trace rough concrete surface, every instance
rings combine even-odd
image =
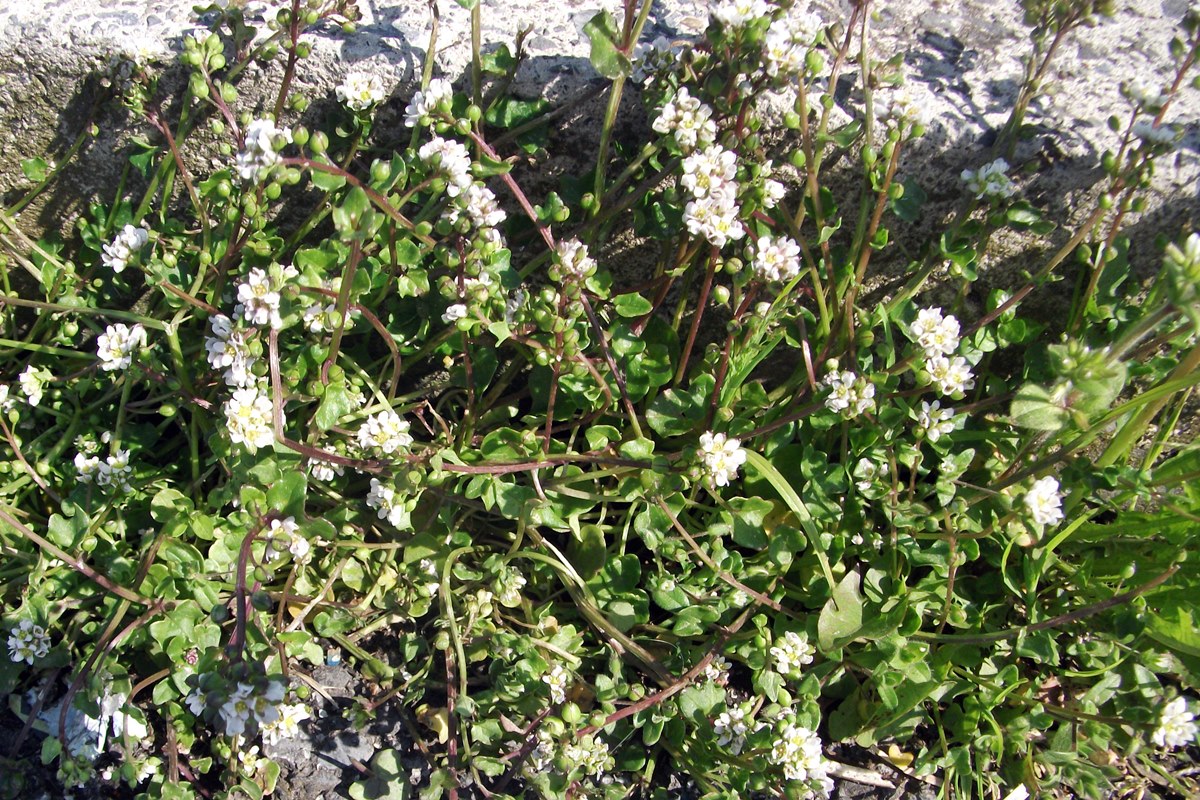
[[[32,0],[0,6],[0,192],[22,186],[21,159],[64,151],[90,116],[96,73],[116,51],[153,53],[168,64],[185,34],[199,29],[188,1],[114,0],[101,5],[80,0]],[[910,87],[935,120],[923,149],[904,164],[934,198],[958,190],[958,172],[985,160],[987,133],[1003,124],[1019,81],[1028,43],[1018,0],[891,0],[877,3],[873,31],[882,56],[903,51]],[[1050,163],[1033,182],[1034,199],[1050,199],[1094,182],[1099,155],[1116,141],[1104,121],[1128,107],[1117,91],[1121,80],[1167,81],[1167,47],[1188,0],[1125,0],[1114,17],[1070,36],[1055,61],[1050,92],[1035,104],[1028,119],[1054,131],[1034,144]],[[313,34],[314,58],[301,66],[301,86],[314,97],[327,97],[346,71],[367,69],[381,74],[400,100],[411,94],[428,42],[432,6],[425,0],[361,0],[362,21],[353,36],[330,24]],[[557,97],[597,77],[587,60],[588,46],[582,27],[600,7],[618,11],[618,0],[482,0],[484,47],[512,41],[519,28],[532,28],[526,44],[531,57],[518,77],[518,92],[548,91]],[[1151,209],[1185,202],[1191,211],[1176,208],[1169,216],[1194,215],[1200,127],[1200,93],[1188,91],[1172,109],[1171,118],[1186,125],[1187,133],[1174,160],[1164,159],[1155,183],[1162,197]],[[43,211],[36,227],[54,227],[54,214],[66,211],[62,204],[114,186],[121,161],[111,129],[122,124],[137,129],[136,121],[101,116],[101,136],[83,153],[86,167],[73,176],[78,196]],[[438,1],[437,72],[458,79],[468,70],[470,13],[451,0]],[[699,0],[663,0],[654,4],[645,37],[690,38],[703,30],[708,4]],[[819,0],[813,3],[831,22],[848,16],[849,0]],[[269,14],[270,4],[249,0],[250,10]]]

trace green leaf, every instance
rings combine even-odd
[[[729,507],[733,513],[731,521],[732,539],[741,546],[758,550],[767,546],[768,538],[763,526],[765,518],[775,510],[773,502],[760,498],[735,498],[729,501]]]
[[[49,171],[49,165],[46,160],[40,157],[26,159],[21,162],[21,169],[26,178],[34,183],[41,183],[46,177]]]
[[[401,753],[395,749],[380,750],[371,760],[369,773],[370,777],[351,784],[347,793],[354,800],[408,800],[412,795],[412,786],[408,778],[409,770],[403,765]],[[457,0],[462,5],[469,0]]]
[[[627,293],[612,297],[612,303],[617,314],[623,317],[638,317],[646,314],[653,310],[653,306],[651,302],[637,293]]]
[[[827,653],[852,640],[862,628],[863,601],[859,591],[860,577],[858,573],[851,571],[846,574],[833,590],[832,595],[822,608],[818,618],[818,641],[821,650]]]
[[[310,173],[310,178],[313,184],[318,188],[326,192],[332,192],[342,188],[346,183],[345,177],[339,174],[332,174],[321,170],[313,169]]]
[[[914,222],[921,218],[921,210],[927,199],[927,195],[916,180],[910,177],[902,182],[903,194],[898,198],[892,199],[889,204],[892,211],[897,217],[906,222]]]
[[[703,723],[710,719],[715,708],[725,700],[725,690],[712,681],[706,681],[700,684],[693,684],[681,692],[678,701],[680,712],[697,724]]]
[[[326,386],[319,405],[314,417],[314,421],[320,431],[325,431],[337,424],[339,420],[354,408],[351,398],[346,388],[344,375],[332,381]]]
[[[294,516],[299,517],[303,515],[306,497],[307,477],[305,473],[297,470],[292,470],[283,473],[280,479],[267,490],[267,502],[269,506],[283,516]]]
[[[1070,413],[1060,402],[1055,400],[1051,392],[1044,387],[1034,384],[1027,384],[1017,391],[1012,403],[1011,416],[1013,424],[1022,427],[1046,431],[1056,431],[1066,426],[1070,419]]]
[[[631,72],[630,58],[620,51],[619,35],[616,22],[612,14],[607,11],[600,11],[583,28],[591,43],[590,60],[595,69],[604,77],[612,79],[627,75]]]

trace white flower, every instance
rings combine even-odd
[[[257,119],[246,127],[244,149],[237,154],[235,168],[243,181],[252,182],[263,180],[270,169],[282,161],[278,152],[285,144],[293,142],[290,127],[278,128],[271,119]]]
[[[74,460],[74,464],[77,471],[78,480],[82,483],[91,483],[99,474],[101,467],[100,459],[96,456],[88,456],[81,452],[75,455]]]
[[[276,330],[283,326],[280,311],[281,297],[266,271],[260,268],[252,268],[244,281],[237,285],[237,297],[238,303],[235,307],[235,314],[242,317],[248,322],[254,325],[269,325]]]
[[[116,273],[122,272],[134,257],[149,242],[149,233],[147,229],[130,224],[126,224],[110,243],[105,244],[102,250],[102,263]]]
[[[452,99],[453,91],[452,85],[449,81],[439,78],[433,78],[425,90],[416,92],[407,106],[405,112],[405,126],[410,127],[430,124],[432,118],[440,105],[444,104],[447,109]]]
[[[550,670],[542,675],[542,681],[548,685],[550,692],[552,702],[558,705],[566,701],[566,690],[569,686],[570,676],[566,669],[560,664],[555,664]]]
[[[31,665],[38,659],[45,657],[49,653],[50,645],[50,640],[44,628],[35,624],[30,618],[23,618],[10,632],[8,640],[9,655],[11,660],[18,663],[24,661]]]
[[[974,379],[968,362],[962,356],[955,356],[951,358],[938,356],[927,359],[926,368],[932,381],[943,395],[953,395],[963,393],[974,386]]]
[[[794,7],[770,25],[764,44],[764,52],[769,76],[775,77],[779,74],[796,74],[803,71],[808,50],[817,40],[822,32],[823,20],[816,14],[810,11],[802,11]]]
[[[1176,748],[1190,745],[1195,739],[1197,735],[1197,724],[1194,720],[1194,715],[1189,711],[1187,702],[1184,697],[1178,697],[1164,705],[1162,710],[1159,725],[1152,734],[1151,739],[1154,744],[1160,747]]]
[[[1036,481],[1024,497],[1024,503],[1034,520],[1041,525],[1055,525],[1062,521],[1064,517],[1061,507],[1061,497],[1059,493],[1059,483],[1054,477],[1048,476]]]
[[[1177,137],[1176,129],[1169,125],[1156,125],[1147,121],[1140,121],[1133,125],[1132,132],[1135,136],[1152,146],[1169,146],[1174,144]]]
[[[901,87],[892,91],[888,97],[877,99],[875,107],[879,118],[922,127],[927,127],[930,120],[930,113],[927,104],[918,103],[910,92],[905,88]]]
[[[865,493],[877,487],[877,479],[887,476],[890,472],[890,467],[887,462],[877,463],[863,456],[856,464],[853,474],[858,479],[855,484],[856,488],[861,492]]]
[[[107,327],[106,332],[97,338],[97,355],[101,362],[100,367],[107,371],[127,368],[131,365],[133,356],[139,349],[146,346],[146,333],[142,324],[135,324],[131,328],[119,322]]]
[[[1028,800],[1029,794],[1028,790],[1024,784],[1020,784],[1002,799],[1004,800]]]
[[[728,437],[722,433],[706,432],[700,436],[700,457],[710,483],[716,486],[726,486],[737,477],[739,468],[745,463],[747,456],[738,439]]]
[[[223,407],[231,442],[243,444],[251,453],[256,452],[258,448],[270,446],[274,441],[273,418],[273,405],[271,399],[256,388],[236,389]]]
[[[960,341],[960,326],[958,320],[952,315],[943,316],[941,308],[920,309],[916,319],[910,327],[910,335],[923,349],[927,357],[950,355],[957,349]]]
[[[114,454],[108,457],[104,463],[98,465],[98,472],[94,480],[98,486],[113,486],[123,491],[129,491],[131,487],[128,480],[132,470],[129,464],[129,450],[118,449]]]
[[[563,754],[567,761],[581,769],[584,775],[600,778],[613,767],[613,760],[610,756],[608,746],[590,734],[575,741],[569,742],[563,747]]]
[[[356,72],[347,75],[339,86],[334,90],[338,99],[351,110],[360,112],[365,111],[383,101],[386,95],[382,82],[378,76],[370,73]]]
[[[782,675],[787,676],[797,672],[801,667],[812,663],[815,652],[815,648],[810,644],[806,635],[792,631],[787,631],[783,636],[776,640],[776,644],[769,649],[775,661],[775,670]]]
[[[311,474],[314,479],[326,482],[332,481],[335,477],[344,475],[344,470],[342,466],[331,462],[319,459],[312,459],[309,463],[309,469]]]
[[[815,732],[789,721],[780,733],[769,754],[770,760],[783,768],[784,777],[789,780],[804,781],[815,780],[820,781],[826,777],[827,766],[823,757],[821,741]]]
[[[410,425],[390,408],[369,417],[359,430],[357,436],[360,446],[365,450],[377,450],[389,455],[403,448],[409,447],[413,442],[413,437],[409,434]]]
[[[404,527],[408,517],[408,512],[403,502],[398,502],[394,487],[381,483],[377,478],[371,478],[371,487],[366,499],[368,507],[375,509],[380,519],[387,519],[394,527]]]
[[[763,183],[763,206],[768,209],[775,208],[778,204],[786,195],[786,188],[784,184],[778,180],[767,178]]]
[[[690,233],[695,236],[702,236],[711,244],[718,248],[722,248],[731,240],[740,240],[745,234],[745,230],[738,218],[740,212],[736,202],[736,186],[730,185],[703,198],[690,201],[685,208],[685,222]]]
[[[1125,84],[1123,92],[1135,108],[1141,109],[1151,113],[1157,113],[1168,101],[1167,95],[1161,91],[1161,87],[1138,80]]]
[[[696,148],[709,146],[716,139],[716,126],[712,119],[712,109],[697,98],[691,96],[686,87],[680,87],[674,97],[664,105],[652,125],[653,130],[662,134],[672,133],[679,147],[686,153]]]
[[[587,246],[577,239],[561,240],[556,244],[556,254],[561,265],[566,273],[577,279],[582,280],[595,272],[596,262],[589,256]]]
[[[468,309],[465,304],[460,303],[450,305],[443,314],[441,318],[444,324],[452,325],[461,319],[467,317],[468,313]]]
[[[53,378],[48,370],[29,364],[18,377],[18,381],[25,396],[30,406],[36,406],[40,404],[44,393],[45,384]]]
[[[731,664],[723,655],[715,655],[705,668],[702,674],[704,679],[723,686],[728,680],[729,673],[731,669]]]
[[[1010,167],[1008,163],[1001,157],[976,170],[964,170],[960,176],[970,192],[980,199],[1003,200],[1010,198],[1016,193],[1017,187],[1006,174]]]
[[[264,744],[274,745],[283,739],[295,737],[299,732],[299,722],[312,718],[307,708],[303,703],[281,704],[278,708],[278,719],[261,727]]]
[[[875,410],[875,385],[865,378],[857,376],[852,372],[834,370],[827,375],[823,383],[831,391],[824,404],[829,410],[847,417],[859,416]]]
[[[496,197],[490,189],[477,183],[472,183],[459,198],[461,210],[465,211],[477,228],[493,228],[504,222],[507,217],[505,212],[500,208]],[[456,222],[458,215],[459,207],[453,207],[447,211],[452,222]]]
[[[250,720],[253,712],[250,697],[253,690],[251,686],[240,682],[236,689],[220,708],[219,712],[227,735],[232,736],[243,734],[247,724]]]
[[[711,12],[712,16],[726,26],[731,27],[741,27],[766,16],[770,13],[771,7],[763,0],[723,0]]]
[[[746,711],[737,705],[721,713],[714,721],[713,728],[718,737],[717,744],[723,747],[728,746],[732,754],[736,755],[740,753],[745,743],[745,735],[750,729],[745,721]]]
[[[461,193],[468,190],[473,184],[471,173],[471,160],[469,152],[461,143],[436,136],[418,149],[418,156],[423,163],[446,179],[447,183],[446,193],[451,197],[456,197]]]
[[[725,191],[736,193],[735,179],[737,170],[737,158],[735,153],[715,144],[701,151],[693,153],[685,158],[682,164],[683,174],[680,182],[698,200]]]
[[[946,435],[953,431],[955,425],[951,420],[954,414],[953,408],[940,408],[940,402],[936,401],[932,404],[922,400],[921,409],[917,416],[917,434],[926,438],[931,442],[937,442],[941,436]]]
[[[10,386],[7,384],[0,384],[0,411],[8,411],[15,407],[16,402],[16,398],[10,395]]]
[[[761,236],[753,249],[753,269],[760,279],[767,281],[790,281],[800,273],[800,248],[794,240],[782,236],[773,240],[770,236]]]
[[[258,359],[252,355],[248,343],[248,332],[233,329],[231,319],[223,315],[215,315],[209,320],[213,335],[205,338],[206,357],[212,368],[223,370],[223,378],[228,386],[239,388],[249,387],[257,381],[250,369]]]

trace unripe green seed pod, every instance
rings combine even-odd
[[[568,702],[563,705],[560,713],[563,720],[566,724],[573,726],[577,726],[582,719],[582,712],[579,706],[573,702]]]

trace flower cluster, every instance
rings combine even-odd
[[[51,373],[46,369],[29,364],[18,377],[18,381],[24,394],[30,406],[38,406],[42,400],[46,384],[52,379]]]
[[[564,272],[577,280],[582,280],[595,273],[596,263],[589,255],[587,246],[577,239],[569,240],[560,240],[556,245],[556,254]]]
[[[435,137],[418,149],[418,157],[428,168],[443,177],[447,181],[446,193],[452,198],[468,190],[473,184],[471,173],[471,159],[468,150],[459,142],[439,137]]]
[[[958,320],[952,315],[943,315],[941,308],[927,308],[919,311],[916,319],[909,328],[910,335],[924,351],[926,358],[951,355],[956,351],[960,342],[960,326]]]
[[[402,502],[398,502],[395,487],[380,482],[377,478],[372,478],[369,492],[366,498],[366,502],[369,507],[377,512],[378,518],[387,520],[394,526],[403,528],[408,516],[408,510]]]
[[[257,691],[255,685],[239,682],[219,708],[219,715],[226,735],[233,736],[241,735],[247,732],[248,727],[257,726],[260,730],[278,722],[281,717],[280,706],[285,696],[285,685],[280,680],[269,680],[264,691]],[[188,707],[194,715],[201,715],[208,703],[208,694],[197,688],[187,698]]]
[[[777,639],[775,645],[770,648],[770,652],[774,660],[776,671],[782,675],[787,676],[797,673],[802,667],[811,663],[816,651],[805,634],[788,631]]]
[[[826,377],[822,383],[831,391],[825,400],[825,408],[849,418],[875,411],[875,386],[869,380],[850,371],[839,371],[835,368]]]
[[[236,158],[235,169],[245,182],[255,182],[264,180],[271,169],[282,161],[278,151],[287,144],[292,142],[292,133],[289,127],[278,128],[272,120],[264,118],[252,121],[246,128],[244,146]]]
[[[9,655],[11,660],[18,663],[23,661],[31,665],[38,659],[45,657],[49,653],[50,645],[50,639],[44,628],[36,624],[30,618],[23,618],[10,632],[8,640]]]
[[[146,332],[142,324],[135,324],[131,327],[117,323],[107,327],[106,331],[97,338],[97,355],[102,369],[108,371],[126,369],[131,365],[134,354],[141,348],[146,346]]]
[[[1010,169],[1010,165],[1001,157],[975,170],[963,170],[961,177],[968,190],[979,199],[986,199],[992,201],[1003,201],[1013,196],[1017,190],[1016,186],[1006,173]]]
[[[713,724],[713,729],[717,736],[717,745],[728,748],[733,755],[738,755],[744,747],[749,726],[746,721],[746,710],[739,706],[732,706],[718,715]]]
[[[381,79],[376,74],[357,72],[347,75],[341,84],[334,90],[339,101],[352,111],[359,112],[364,112],[383,101],[386,95]]]
[[[772,23],[768,30],[764,45],[764,52],[767,73],[773,78],[779,75],[795,75],[803,71],[807,54],[810,48],[818,41],[823,29],[823,21],[818,14],[793,7]]]
[[[707,147],[715,141],[717,131],[715,123],[712,119],[712,109],[698,98],[692,96],[686,87],[680,87],[672,99],[665,104],[652,124],[652,129],[661,134],[673,134],[676,143],[683,152],[688,153],[699,147]]]
[[[728,437],[722,433],[705,432],[699,439],[700,447],[699,454],[707,479],[711,485],[718,487],[726,486],[737,477],[739,468],[745,463],[747,456],[738,439]]]
[[[234,310],[235,316],[242,318],[248,323],[258,326],[267,325],[274,329],[282,328],[280,282],[261,268],[252,268],[244,280],[237,285],[237,304]],[[283,278],[294,277],[297,273],[294,267],[287,267],[283,273]]]
[[[252,453],[257,452],[258,448],[270,446],[274,440],[273,415],[273,405],[270,397],[255,387],[236,389],[223,407],[226,420],[226,425],[231,441],[236,444],[242,444]]]
[[[431,124],[434,116],[440,111],[448,110],[453,96],[453,89],[450,81],[439,78],[433,78],[425,90],[415,92],[405,110],[405,125],[409,128]]]
[[[74,461],[78,479],[82,483],[94,483],[101,487],[114,487],[126,493],[131,489],[129,479],[132,471],[129,461],[129,450],[118,449],[103,462],[97,455],[88,455],[82,452],[76,454]]]
[[[974,387],[974,378],[972,374],[970,365],[963,356],[946,357],[942,356],[936,356],[928,359],[925,366],[931,380],[943,395],[950,396],[962,394]]]
[[[794,240],[783,236],[774,239],[765,235],[760,237],[755,245],[751,248],[754,272],[763,281],[790,281],[800,273],[800,248]]]
[[[517,569],[510,567],[504,567],[494,582],[493,586],[498,602],[503,606],[510,608],[520,605],[521,599],[521,590],[525,587],[527,580]]]
[[[563,748],[564,758],[575,768],[579,769],[584,775],[599,778],[612,769],[614,762],[607,745],[601,740],[592,735],[588,735],[566,744]]]
[[[543,674],[541,679],[549,687],[551,703],[558,704],[564,703],[566,699],[566,692],[570,684],[570,673],[560,664],[555,663],[547,672]]]
[[[894,90],[887,95],[876,100],[876,116],[882,120],[895,122],[899,125],[907,125],[920,128],[926,128],[931,120],[927,104],[920,103],[907,89],[901,87]]]
[[[1048,476],[1037,480],[1024,497],[1024,503],[1034,521],[1040,525],[1055,525],[1061,522],[1064,518],[1061,506],[1061,497],[1059,491],[1059,483],[1054,477]]]
[[[771,9],[765,0],[722,0],[711,12],[711,16],[727,27],[734,28],[743,27],[768,15]]]
[[[1152,742],[1157,746],[1172,748],[1188,746],[1196,739],[1198,730],[1193,713],[1189,711],[1185,697],[1177,697],[1163,707],[1158,725],[1151,735]]]
[[[925,438],[932,442],[937,442],[942,436],[947,435],[954,430],[954,423],[952,419],[955,411],[951,408],[941,408],[939,401],[935,401],[931,404],[926,401],[921,401],[921,409],[917,415],[917,435]]]
[[[1136,108],[1152,114],[1157,114],[1168,101],[1168,96],[1161,91],[1161,87],[1143,81],[1135,80],[1122,86],[1122,94],[1126,96],[1132,105]]]
[[[1136,137],[1152,147],[1171,147],[1177,139],[1177,132],[1172,126],[1164,124],[1157,125],[1151,122],[1143,120],[1133,124],[1132,132]]]
[[[684,160],[681,184],[689,190],[693,198],[685,207],[685,222],[691,235],[702,236],[718,248],[724,247],[729,240],[740,240],[745,234],[745,230],[738,218],[739,208],[737,201],[738,187],[735,181],[737,164],[736,155],[714,143],[701,152],[693,154]]]
[[[149,240],[149,233],[147,229],[130,224],[126,224],[113,240],[102,247],[102,262],[105,267],[112,269],[114,273],[121,273],[145,246]]]
[[[249,332],[233,328],[233,320],[223,314],[211,317],[209,322],[212,335],[205,338],[205,347],[209,364],[215,369],[222,370],[223,378],[228,386],[235,388],[246,388],[255,384],[257,379],[251,370],[257,359],[251,352],[249,345]]]
[[[808,781],[831,785],[827,775],[827,765],[823,757],[821,740],[815,732],[790,720],[784,724],[769,753],[770,760],[783,769],[784,776],[787,780]]]
[[[266,536],[267,547],[263,558],[268,562],[272,561],[284,552],[289,552],[297,563],[307,563],[311,556],[310,542],[301,534],[294,517],[289,517],[282,519],[272,519],[268,528]]]
[[[312,717],[306,705],[300,703],[282,703],[277,706],[278,716],[274,721],[268,722],[261,726],[261,732],[264,744],[269,745],[276,745],[283,739],[295,737],[299,732],[299,723]]]
[[[377,451],[387,456],[410,446],[414,440],[410,433],[410,424],[389,408],[369,417],[358,431],[357,436],[360,447],[365,451]]]

